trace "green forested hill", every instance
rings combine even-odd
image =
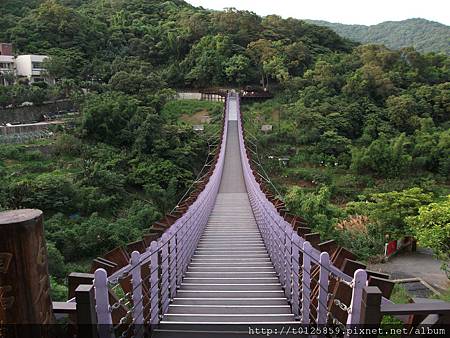
[[[259,83],[261,78],[266,84],[269,80],[286,79],[288,75],[300,75],[313,61],[315,56],[321,53],[349,51],[353,44],[339,36],[331,30],[294,19],[285,20],[274,15],[262,18],[251,12],[231,9],[221,12],[196,8],[181,0],[162,1],[124,0],[107,1],[99,0],[30,0],[22,2],[15,0],[7,0],[1,8],[6,14],[0,30],[0,40],[13,42],[17,53],[46,53],[61,61],[57,67],[52,67],[53,75],[58,78],[71,78],[77,81],[90,81],[95,67],[96,77],[107,83],[116,72],[123,79],[123,72],[116,71],[119,64],[125,57],[147,62],[172,86],[194,85],[199,86],[221,85],[236,79],[237,83]]]
[[[14,85],[0,88],[0,106],[17,105],[27,101],[37,104],[47,99],[72,98],[80,108],[80,117],[73,130],[58,133],[58,139],[45,144],[42,152],[26,145],[0,146],[0,210],[28,207],[42,209],[45,213],[51,272],[61,284],[67,271],[84,270],[90,259],[124,243],[136,240],[153,221],[172,208],[200,171],[207,149],[208,133],[201,138],[179,119],[179,115],[218,114],[222,107],[172,101],[176,88],[223,86],[239,88],[248,85],[269,85],[275,100],[249,107],[245,114],[267,155],[291,156],[290,167],[281,168],[276,160],[266,164],[271,174],[283,181],[291,210],[302,216],[318,231],[337,238],[361,257],[367,258],[383,250],[385,235],[411,234],[417,221],[407,218],[420,216],[420,207],[435,208],[430,202],[442,203],[450,188],[450,58],[442,54],[421,54],[409,48],[398,51],[375,45],[358,45],[329,29],[299,20],[272,15],[261,17],[250,11],[213,11],[194,7],[181,0],[2,0],[0,4],[0,40],[13,43],[16,53],[48,54],[50,58],[45,65],[47,72],[58,81],[54,86],[17,81]],[[348,231],[335,233],[337,222],[359,222],[355,216],[370,220],[363,233]],[[275,125],[274,132],[262,135],[260,122]],[[436,252],[449,253],[446,242]],[[429,222],[439,226],[440,218]]]
[[[264,85],[286,83],[293,77],[302,76],[322,54],[351,53],[354,43],[342,38],[330,29],[291,19],[285,20],[277,16],[260,17],[249,11],[212,11],[196,8],[180,0],[0,0],[0,41],[13,43],[16,53],[48,54],[50,58],[45,67],[49,74],[57,80],[56,86],[48,86],[44,83],[30,85],[22,78],[10,86],[0,86],[0,107],[15,105],[28,101],[37,105],[48,99],[71,98],[80,109],[80,116],[72,130],[56,131],[56,139],[30,145],[0,145],[0,210],[31,207],[43,210],[46,221],[46,237],[50,258],[50,273],[58,284],[62,284],[68,271],[87,271],[91,259],[125,243],[137,240],[151,224],[173,208],[201,170],[208,149],[207,140],[217,133],[217,125],[206,126],[203,135],[196,134],[187,123],[200,114],[217,118],[222,110],[222,103],[172,101],[176,87],[243,86],[264,81]],[[54,299],[62,299],[65,295],[61,293]]]
[[[412,47],[421,52],[442,52],[450,55],[450,27],[440,23],[418,18],[401,21],[390,21],[371,26],[359,25],[348,25],[337,23],[332,23],[324,21],[308,20],[307,21],[318,25],[328,27],[332,29],[341,36],[358,42],[365,43],[383,44],[392,49],[399,49],[405,47]]]

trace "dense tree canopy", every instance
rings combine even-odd
[[[440,23],[418,18],[414,18],[400,21],[389,21],[370,26],[360,25],[348,25],[315,20],[307,20],[309,22],[333,29],[337,33],[342,36],[357,42],[383,44],[390,48],[397,49],[412,46],[421,52],[432,52],[450,54],[450,47],[448,41],[448,37],[450,33],[450,27]]]
[[[127,75],[131,78],[139,77],[137,82],[144,84],[150,74],[139,74],[141,66],[128,70],[113,67],[117,59],[134,57],[136,62],[151,64],[151,73],[161,73],[164,81],[176,86],[191,85],[204,86],[251,82],[258,83],[261,76],[268,76],[278,80],[286,80],[289,76],[301,74],[311,62],[314,55],[325,52],[349,50],[352,44],[331,31],[294,19],[283,19],[277,16],[262,18],[251,12],[231,9],[221,12],[211,11],[195,8],[180,0],[147,2],[139,0],[106,2],[98,0],[84,1],[60,1],[56,0],[28,1],[24,4],[8,0],[7,11],[17,21],[4,23],[3,39],[13,42],[18,52],[46,54],[53,56],[52,64],[47,67],[57,78],[72,78],[87,85],[93,82],[108,82],[127,84]],[[270,45],[274,52],[267,54],[267,50],[256,52],[261,43]],[[259,72],[251,70],[256,65]],[[238,78],[232,75],[239,73]]]
[[[184,115],[210,114],[214,121],[220,121],[221,104],[174,102],[175,89],[251,85],[272,90],[275,100],[246,108],[247,128],[258,137],[264,163],[282,182],[288,206],[303,217],[325,237],[336,238],[366,259],[381,252],[386,234],[397,236],[414,233],[438,253],[444,251],[446,242],[426,241],[424,236],[438,218],[440,231],[446,232],[441,205],[435,206],[447,192],[450,172],[450,59],[445,55],[421,54],[410,48],[393,51],[379,45],[359,45],[340,37],[329,29],[291,18],[285,19],[275,15],[260,17],[252,12],[233,9],[214,11],[194,7],[181,0],[114,0],[6,0],[1,3],[0,40],[13,42],[17,53],[49,54],[50,58],[45,64],[46,72],[58,82],[55,86],[29,85],[22,79],[12,86],[0,88],[0,106],[17,106],[27,100],[39,105],[48,99],[71,98],[80,109],[80,117],[71,130],[58,134],[57,140],[34,151],[22,145],[0,147],[0,209],[31,207],[44,209],[51,262],[52,284],[60,283],[69,269],[86,269],[86,261],[115,247],[138,238],[147,226],[173,207],[199,171],[208,153],[207,134],[200,136],[181,120]],[[356,223],[363,218],[365,230],[349,232],[336,227],[342,222]],[[291,157],[290,166],[280,167],[274,155]],[[272,133],[261,134],[262,123],[275,125]]]
[[[448,196],[446,200],[420,207],[418,216],[412,216],[407,218],[407,222],[421,243],[431,248],[437,257],[442,260],[443,266],[450,278],[450,268],[449,263],[450,257],[450,196]]]
[[[425,239],[426,233],[430,231],[431,225],[420,227],[425,210],[433,202],[439,203],[450,191],[448,187],[450,150],[449,141],[450,120],[449,71],[450,59],[443,55],[418,53],[409,47],[395,52],[379,45],[361,45],[349,52],[324,53],[313,58],[303,71],[296,75],[289,71],[288,81],[273,75],[268,77],[278,82],[278,94],[274,100],[245,108],[246,126],[259,140],[260,159],[286,195],[286,202],[292,211],[304,217],[313,228],[321,233],[324,238],[335,239],[366,259],[382,254],[386,237],[398,239],[403,236],[416,234],[420,241],[420,245],[432,247],[444,261],[449,259],[441,254],[443,244],[449,240],[445,224],[436,225],[436,229],[443,238],[443,243]],[[287,58],[287,51],[278,54],[276,41],[259,40],[252,43],[258,53],[251,54],[259,63],[254,63],[267,74],[264,61],[275,57]],[[277,166],[275,158],[290,156],[289,166]],[[262,124],[273,124],[273,133],[261,133]]]

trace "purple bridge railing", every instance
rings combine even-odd
[[[205,188],[186,213],[171,226],[159,240],[152,242],[144,253],[133,251],[129,264],[109,276],[105,269],[96,269],[94,282],[97,320],[100,338],[113,337],[119,331],[123,337],[143,337],[145,327],[154,327],[168,310],[170,301],[175,296],[209,218],[216,199],[219,188],[224,165],[228,125],[228,99],[219,157],[214,172]],[[253,174],[246,151],[238,96],[238,124],[241,158],[246,187],[255,217],[266,247],[296,319],[302,324],[314,323],[320,325],[331,323],[343,326],[349,326],[360,323],[363,289],[367,283],[367,273],[363,270],[357,270],[353,276],[349,276],[330,263],[329,255],[312,247],[310,243],[301,238],[281,216],[262,191]],[[329,282],[333,279],[348,284],[352,289],[351,302],[349,306],[334,298],[333,303],[348,313],[347,323],[340,323],[329,310]],[[320,272],[316,282],[319,286],[318,298],[312,299],[312,266],[319,266]],[[121,290],[120,281],[129,280],[133,289],[126,294]],[[128,310],[119,318],[113,318],[113,311],[124,307]],[[123,296],[112,302],[111,291]],[[317,304],[315,318],[311,313],[311,304]]]
[[[167,230],[159,240],[153,241],[144,253],[132,252],[130,264],[108,276],[105,269],[96,269],[94,282],[95,290],[96,311],[100,337],[116,337],[114,332],[121,331],[123,336],[127,337],[134,332],[134,336],[139,337],[143,335],[144,323],[153,326],[158,324],[162,315],[167,312],[170,301],[175,296],[199,240],[207,223],[216,199],[220,184],[224,165],[228,124],[226,123],[228,114],[228,101],[227,103],[220,152],[215,169],[207,184],[194,203],[189,207],[188,211]],[[120,282],[127,279],[131,279],[132,290],[110,306],[110,289],[120,294]],[[124,306],[130,309],[117,323],[113,323],[112,312]],[[142,276],[146,270],[146,275]]]
[[[238,127],[241,156],[245,182],[251,205],[259,228],[265,244],[285,292],[285,296],[291,304],[292,312],[302,324],[310,324],[311,288],[311,264],[320,265],[320,270],[318,284],[320,288],[317,303],[317,316],[314,323],[321,325],[331,322],[340,325],[344,324],[338,322],[328,310],[329,290],[329,283],[331,277],[352,286],[352,299],[349,308],[337,299],[333,299],[335,303],[349,313],[346,325],[359,324],[360,320],[363,288],[367,285],[367,273],[361,269],[357,270],[352,278],[330,263],[329,254],[316,249],[296,233],[291,226],[277,211],[274,205],[270,202],[262,191],[253,174],[246,151],[243,133],[242,119],[240,112],[240,104],[238,104]]]

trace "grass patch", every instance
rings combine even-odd
[[[391,295],[390,300],[397,304],[405,304],[409,303],[410,298],[405,288],[399,284],[395,284],[393,291]],[[394,325],[402,328],[403,322],[390,315],[386,315],[388,316],[383,316],[381,324],[384,325]]]
[[[161,111],[161,115],[171,121],[176,121],[180,119],[180,117],[184,115],[191,116],[195,115],[196,113],[203,112],[208,113],[209,116],[213,118],[217,117],[221,115],[223,111],[224,103],[222,102],[205,101],[193,100],[174,100],[166,103],[163,107]]]
[[[441,292],[441,294],[439,295],[435,295],[430,298],[442,300],[446,302],[450,302],[450,288],[445,291]]]
[[[406,290],[403,286],[399,284],[395,284],[393,291],[391,295],[390,300],[397,304],[405,304],[409,303],[410,297]]]

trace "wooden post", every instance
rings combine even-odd
[[[381,305],[382,293],[378,287],[374,286],[364,286],[362,296],[361,319],[361,325],[369,325],[374,327],[378,327],[381,322],[382,318],[381,309]]]
[[[68,301],[76,297],[76,290],[78,286],[84,284],[89,285],[93,285],[94,274],[85,273],[71,272],[68,277]],[[76,331],[73,331],[77,323],[77,311],[73,311],[75,312],[69,313],[69,324],[70,322],[69,328],[70,332],[74,335],[76,334]],[[55,313],[55,302],[53,302],[54,311]],[[72,303],[67,303],[70,304]],[[89,337],[91,336],[86,336]]]
[[[33,209],[24,209],[0,212],[0,301],[0,324],[50,324],[54,322],[51,298],[49,293],[50,285],[48,271],[47,250],[43,230],[43,220],[42,211]]]
[[[98,338],[96,323],[97,325],[97,319],[95,309],[95,302],[94,285],[90,284],[82,284],[77,287],[75,291],[76,305],[77,319],[78,333],[78,337],[89,338]]]
[[[75,292],[78,286],[82,284],[93,284],[94,276],[94,274],[87,273],[83,273],[73,272],[69,274],[68,279],[68,298],[69,300],[75,297]]]

